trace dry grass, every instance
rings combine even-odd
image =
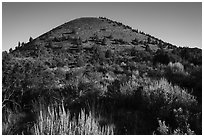
[[[41,106],[40,109],[38,116],[38,120],[36,124],[34,126],[34,131],[33,131],[35,135],[110,135],[114,134],[113,131],[113,126],[108,126],[100,127],[99,123],[96,120],[90,112],[87,116],[83,110],[82,109],[79,116],[76,120],[76,118],[71,119],[70,112],[65,110],[65,108],[63,104],[62,105],[58,105],[58,108],[53,105],[48,106],[47,109]]]

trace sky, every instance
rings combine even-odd
[[[118,3],[100,2],[93,3],[88,2],[84,3],[81,2],[73,3],[68,2],[64,3],[61,2],[45,3],[40,2],[36,3],[29,2],[25,3],[21,2],[17,3],[7,2],[2,2],[2,51],[8,50],[17,46],[19,41],[22,42],[28,42],[29,37],[35,38],[60,25],[64,23],[80,17],[100,17],[98,16],[106,17],[115,21],[117,21],[130,26],[135,29],[138,29],[146,33],[163,40],[174,45],[184,47],[184,46],[191,47],[195,47],[202,48],[202,2],[193,3],[187,2],[177,3],[179,2],[169,3],[165,2],[161,3],[157,2],[155,3],[145,2],[147,3],[131,2],[116,2]]]

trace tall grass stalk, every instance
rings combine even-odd
[[[79,114],[78,118],[75,117],[71,119],[71,117],[70,112],[65,110],[63,103],[57,107],[53,105],[49,105],[46,110],[45,108],[40,105],[37,123],[34,126],[34,134],[37,135],[110,135],[114,134],[113,131],[113,126],[105,126],[101,127],[98,122],[93,116],[90,111],[89,114],[85,114],[85,110],[81,110],[80,114]]]

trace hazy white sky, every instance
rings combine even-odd
[[[57,26],[76,18],[83,17],[96,17],[103,16],[130,26],[135,29],[138,29],[163,40],[170,43],[180,46],[197,47],[202,48],[202,3],[189,3],[191,2],[185,3],[140,3],[136,2],[130,3],[125,3],[121,2],[115,3],[89,3],[81,3],[83,2],[75,3],[21,3],[7,3],[3,2],[2,5],[2,26],[3,32],[2,37],[3,42],[2,51],[10,49],[8,48],[13,48],[17,45],[18,41],[23,42],[27,42],[30,36],[35,38]]]

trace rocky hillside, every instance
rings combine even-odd
[[[16,47],[15,51],[20,52],[26,56],[31,56],[36,57],[44,55],[42,54],[47,54],[47,52],[58,52],[61,54],[64,52],[69,53],[69,54],[74,52],[77,53],[83,51],[91,51],[93,47],[99,46],[102,51],[110,50],[115,52],[116,54],[122,51],[126,50],[143,51],[151,56],[153,56],[158,50],[162,50],[166,52],[170,55],[174,62],[177,61],[181,61],[178,59],[184,59],[192,63],[201,65],[201,50],[196,48],[192,49],[186,48],[179,48],[174,45],[170,44],[143,32],[125,25],[119,22],[113,21],[103,17],[97,18],[90,18],[82,18],[76,19],[59,26],[44,34],[35,39],[30,38],[30,41],[27,43],[23,43]],[[188,55],[182,55],[186,53]]]

